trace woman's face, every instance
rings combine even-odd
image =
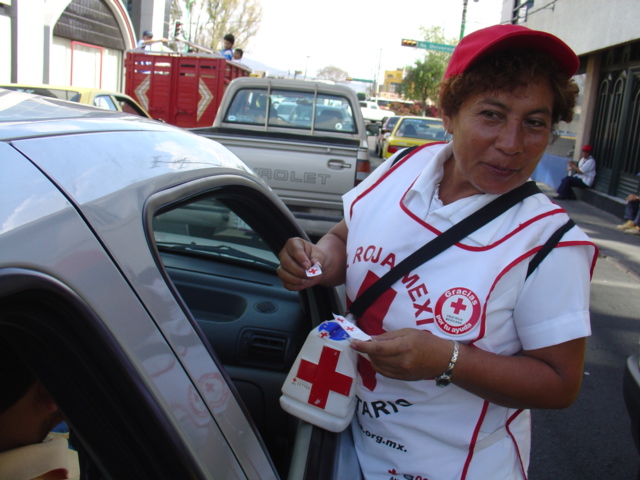
[[[445,174],[441,186],[441,194],[444,187],[458,199],[480,192],[496,194],[506,193],[527,181],[536,167],[548,144],[552,128],[553,92],[546,81],[519,88],[512,92],[490,91],[472,96],[466,100],[455,115],[443,117],[445,127],[453,136],[453,159],[445,167]]]

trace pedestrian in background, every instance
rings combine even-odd
[[[631,194],[627,196],[625,209],[625,213],[623,217],[626,221],[622,224],[617,226],[618,229],[622,230],[626,233],[630,233],[640,235],[640,196],[637,194]]]
[[[223,38],[223,49],[220,53],[228,60],[233,60],[233,47],[235,42],[235,38],[233,34],[226,34]]]
[[[592,155],[592,147],[589,145],[585,145],[582,150],[582,155],[580,160],[577,165],[572,161],[568,162],[568,175],[563,178],[557,190],[558,195],[553,198],[563,200],[571,200],[576,199],[575,193],[573,192],[572,187],[583,188],[588,188],[592,187],[595,180],[596,170],[596,162]]]
[[[139,40],[136,48],[142,50],[152,50],[152,45],[156,43],[162,42],[164,44],[168,42],[167,38],[163,38],[158,40],[153,40],[153,32],[150,30],[145,30],[143,33],[142,39]]]

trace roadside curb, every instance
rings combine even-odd
[[[614,256],[609,255],[605,253],[600,253],[598,258],[603,259],[610,262],[616,266],[620,270],[628,275],[636,281],[640,283],[640,275],[633,270],[629,268],[627,264],[626,264],[621,260]]]

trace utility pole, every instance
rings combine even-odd
[[[468,0],[463,0],[463,7],[461,24],[460,35],[460,41],[464,37],[466,21],[466,16],[467,10]],[[478,2],[478,0],[474,0],[474,2]]]
[[[373,89],[373,91],[372,96],[376,97],[377,96],[380,89],[379,80],[379,74],[381,66],[381,61],[382,49],[379,49],[379,53],[377,69],[374,76]]]

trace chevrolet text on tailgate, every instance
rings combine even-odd
[[[321,235],[342,218],[342,196],[371,173],[366,129],[356,94],[350,87],[307,81],[246,77],[233,80],[226,89],[213,125],[209,128],[197,128],[192,131],[221,143],[233,152],[273,189],[294,214],[309,235]]]

